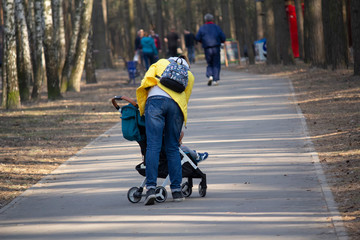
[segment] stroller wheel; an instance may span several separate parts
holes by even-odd
[[[200,183],[199,186],[199,190],[198,188],[199,192],[199,193],[201,197],[205,197],[206,195],[206,187],[203,187]]]
[[[161,186],[157,186],[155,190],[156,198],[155,197],[156,202],[161,203],[166,201],[167,197],[167,192],[165,188]]]
[[[192,189],[189,184],[190,183],[186,182],[182,184],[181,189],[182,193],[184,197],[190,197],[190,196],[192,193]]]
[[[138,191],[141,190],[137,187],[133,187],[129,189],[127,194],[128,200],[132,203],[137,203],[141,200],[141,196],[142,192]]]

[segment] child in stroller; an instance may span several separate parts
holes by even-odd
[[[181,158],[182,172],[182,176],[187,179],[181,186],[181,190],[184,197],[188,197],[192,194],[193,180],[195,178],[200,178],[201,180],[199,187],[199,193],[201,197],[205,197],[207,188],[206,179],[206,175],[201,171],[197,165],[208,157],[208,152],[198,153],[188,147],[181,144],[182,143],[183,131],[179,140],[179,141],[179,153]],[[169,184],[170,180],[168,173],[166,155],[163,149],[160,153],[158,172],[158,178],[165,178],[165,179],[162,185],[156,187],[155,192],[156,196],[155,201],[160,203],[166,201],[167,197],[167,191],[165,187]],[[127,194],[128,200],[133,203],[139,202],[144,195],[143,192],[146,182],[146,178],[145,169],[146,169],[145,162],[143,161],[135,167],[139,174],[145,177],[145,178],[139,187],[134,187],[130,188]],[[113,106],[121,112],[123,134],[126,127],[125,123],[126,123],[125,119],[131,119],[124,115],[123,109],[126,109],[126,107],[137,108],[137,105],[135,101],[125,96],[115,96],[112,100]],[[135,124],[139,127],[138,131],[142,136],[136,139],[140,147],[143,160],[145,159],[146,149],[145,127],[140,124]],[[129,104],[120,108],[117,103],[116,100],[124,100],[129,102]],[[133,121],[137,121],[135,116]]]
[[[179,141],[179,146],[181,150],[185,153],[194,161],[196,161],[196,163],[198,163],[202,161],[206,160],[209,154],[206,152],[202,153],[196,152],[196,151],[189,148],[189,147],[182,144],[182,140],[184,136],[184,132],[182,130]]]

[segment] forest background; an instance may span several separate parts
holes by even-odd
[[[359,164],[360,129],[359,122],[360,28],[360,1],[352,0],[144,0],[2,0],[0,12],[1,29],[2,71],[1,91],[0,188],[1,207],[52,170],[92,138],[114,123],[114,115],[100,103],[110,95],[123,93],[134,97],[134,86],[128,85],[126,78],[114,75],[114,69],[126,69],[126,63],[134,58],[134,45],[137,29],[154,30],[160,37],[162,49],[159,57],[165,57],[167,50],[164,38],[173,26],[182,38],[180,46],[184,50],[183,30],[187,29],[195,33],[204,22],[202,17],[207,13],[212,13],[228,38],[239,42],[241,57],[245,57],[245,48],[247,64],[232,68],[236,70],[277,74],[291,78],[298,95],[299,103],[306,117],[320,158],[327,173],[346,225],[354,239],[359,235],[360,191]],[[294,5],[297,30],[298,56],[294,57],[293,41],[294,35],[290,34],[288,5]],[[256,61],[255,54],[252,48],[254,41],[267,38],[267,58],[265,63]],[[197,49],[198,60],[202,55],[202,49],[199,43]],[[333,108],[340,104],[339,110]]]

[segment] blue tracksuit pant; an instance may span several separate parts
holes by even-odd
[[[213,76],[213,80],[216,81],[220,80],[220,71],[221,67],[220,56],[220,47],[218,46],[214,47],[204,48],[205,53],[205,57],[208,65],[207,67],[206,74],[207,77]]]

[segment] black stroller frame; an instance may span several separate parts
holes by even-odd
[[[182,170],[182,174],[183,178],[186,178],[186,181],[182,183],[181,188],[182,193],[184,197],[190,197],[192,193],[193,183],[193,179],[197,178],[201,179],[198,188],[199,195],[202,197],[206,196],[207,187],[206,174],[203,173],[197,165],[197,162],[191,158],[190,154],[185,153],[179,146],[179,152],[181,159]],[[165,202],[168,196],[167,191],[165,187],[170,184],[170,178],[168,174],[167,167],[167,162],[165,153],[161,150],[159,161],[158,178],[163,178],[165,179],[162,184],[156,187],[155,192],[156,196],[155,200],[160,203]],[[139,174],[145,177],[141,184],[136,187],[131,187],[128,191],[127,196],[128,200],[132,203],[138,203],[142,198],[146,196],[144,190],[146,183],[146,172],[145,174],[146,167],[143,161],[135,167]],[[116,96],[112,99],[112,103],[117,110],[121,113],[121,109],[116,101],[123,100],[127,101],[134,106],[138,107],[134,100],[125,96]],[[139,146],[140,146],[143,157],[145,156],[146,146],[146,140],[138,142]]]

